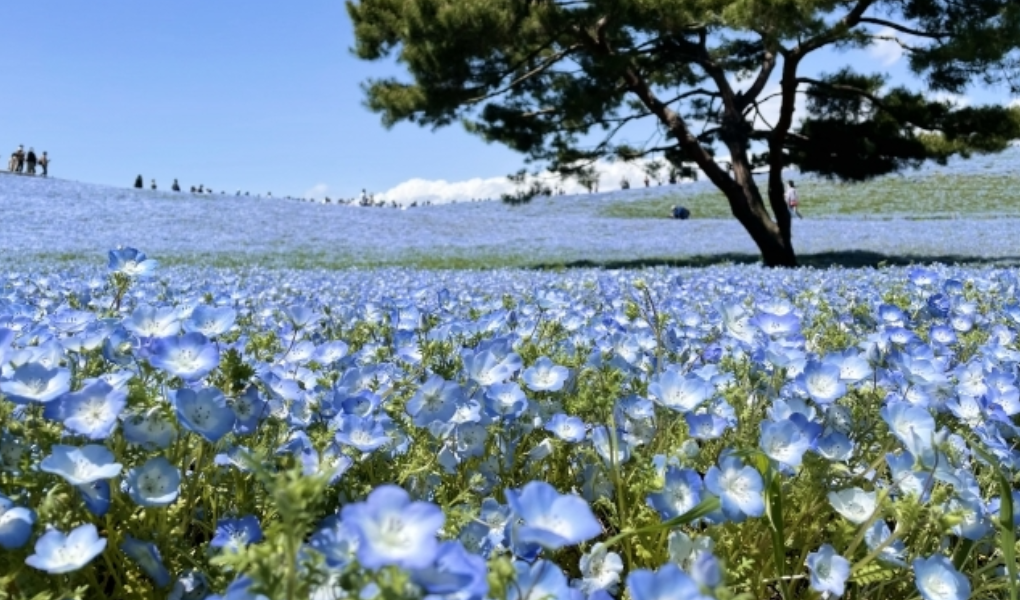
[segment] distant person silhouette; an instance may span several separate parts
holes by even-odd
[[[26,160],[27,174],[31,175],[35,175],[36,166],[38,161],[37,160],[37,156],[34,151],[34,148],[30,148],[26,155]]]
[[[12,173],[16,172],[17,168],[17,155],[16,151],[12,152],[8,165],[8,171],[12,172]]]
[[[23,149],[23,145],[19,145],[18,149],[15,153],[16,161],[16,172],[21,174],[24,170],[25,154]]]
[[[142,175],[139,174],[136,178],[134,184],[134,188],[141,189],[145,186],[143,180]]]
[[[157,190],[157,185],[155,180],[153,178],[151,181],[151,189],[153,190]]]
[[[43,151],[38,163],[41,169],[41,175],[44,177],[48,177],[48,167],[50,160],[48,156],[46,151]]]
[[[790,210],[793,213],[799,218],[803,218],[799,210],[799,198],[797,190],[793,181],[788,181],[789,186],[786,195],[786,200]]]
[[[180,192],[181,190],[177,179],[174,179],[172,185],[171,190],[175,192]]]

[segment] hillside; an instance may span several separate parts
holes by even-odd
[[[670,203],[662,192],[672,192],[695,207],[695,217],[702,217],[694,201],[708,193],[707,183],[590,195],[538,198],[526,206],[511,207],[498,202],[467,203],[400,210],[315,204],[294,200],[213,195],[207,196],[119,188],[54,179],[22,177],[1,173],[0,186],[0,261],[9,267],[29,260],[94,261],[119,244],[136,246],[166,261],[230,264],[256,260],[273,265],[328,266],[403,264],[422,266],[514,266],[559,265],[588,261],[600,264],[687,259],[720,254],[737,260],[754,259],[757,249],[737,223],[729,218],[696,218],[690,221],[612,215],[621,206],[647,207],[649,202]],[[917,211],[875,220],[870,208],[827,216],[808,191],[811,185],[830,185],[803,179],[806,220],[794,222],[794,244],[801,255],[860,254],[870,263],[886,257],[952,260],[984,259],[1020,262],[1020,212],[1009,201],[1020,189],[1014,171],[1020,163],[1020,148],[1000,155],[928,168],[901,178],[901,195],[918,205]],[[917,220],[927,215],[923,203],[938,195],[972,208],[961,213],[987,218],[945,218]],[[956,185],[962,179],[1004,193],[985,209],[982,197]],[[891,181],[890,177],[852,189],[864,199]]]

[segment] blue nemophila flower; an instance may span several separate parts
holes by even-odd
[[[743,521],[747,517],[759,517],[764,513],[763,482],[760,473],[752,467],[744,465],[736,456],[728,455],[721,458],[718,467],[712,466],[705,475],[705,487],[713,494],[720,498],[722,510],[727,519],[737,522]]]
[[[859,488],[855,487],[833,492],[829,492],[827,496],[833,508],[846,519],[856,524],[862,524],[870,518],[877,508],[877,492],[867,492]]]
[[[250,385],[239,396],[228,404],[234,413],[236,418],[233,431],[236,435],[246,435],[254,433],[257,429],[259,424],[268,414],[267,404],[261,397],[257,387]]]
[[[98,440],[106,439],[115,429],[120,415],[127,403],[127,390],[114,388],[102,380],[97,380],[78,392],[66,394],[59,401],[61,415],[64,427],[70,431],[84,436],[89,439]]]
[[[579,566],[583,579],[574,582],[575,587],[589,595],[601,590],[613,594],[617,593],[620,581],[620,576],[623,570],[623,563],[621,558],[617,553],[609,552],[604,543],[596,543],[587,554],[582,555]]]
[[[880,413],[883,419],[888,425],[891,433],[899,439],[904,446],[914,457],[923,458],[933,453],[933,448],[935,433],[935,424],[934,417],[926,410],[901,401],[888,404],[880,409]]]
[[[583,441],[586,436],[586,427],[584,422],[581,418],[567,415],[562,413],[558,413],[551,418],[544,426],[546,430],[551,432],[558,438],[564,441],[575,443]]]
[[[213,307],[206,305],[199,305],[192,312],[190,316],[182,323],[185,332],[197,331],[209,338],[214,338],[227,332],[235,323],[237,311],[228,306],[218,307]]]
[[[176,432],[170,421],[163,416],[159,407],[153,407],[142,413],[130,413],[123,416],[123,432],[124,438],[128,443],[141,446],[151,450],[168,448],[176,437]]]
[[[565,367],[555,364],[548,357],[542,356],[532,366],[524,370],[520,378],[531,391],[548,391],[555,392],[561,390],[569,376],[569,370]]]
[[[427,594],[448,595],[457,598],[484,598],[488,591],[486,562],[482,557],[469,553],[459,541],[447,541],[440,544],[434,565],[424,569],[413,570],[410,574],[412,581],[422,588]]]
[[[390,439],[387,435],[381,422],[374,417],[360,417],[353,415],[340,415],[335,421],[337,428],[335,438],[338,443],[355,448],[363,452],[371,452],[387,444]]]
[[[104,517],[108,512],[111,505],[111,486],[109,480],[103,479],[80,485],[75,487],[89,512],[98,517]]]
[[[810,447],[810,440],[801,427],[788,418],[777,422],[765,421],[761,422],[761,431],[760,446],[763,452],[771,459],[786,466],[795,468],[800,465],[804,454]]]
[[[568,585],[567,579],[558,565],[546,560],[537,560],[530,564],[523,561],[516,561],[515,566],[517,575],[514,583],[507,586],[507,600],[540,600],[570,598],[571,590]]]
[[[143,507],[156,507],[167,506],[176,500],[179,494],[181,479],[180,471],[163,456],[159,456],[149,460],[141,466],[130,469],[127,473],[125,482],[127,486],[129,495],[136,504]]]
[[[846,581],[850,574],[850,562],[845,558],[837,554],[831,544],[825,544],[816,552],[809,553],[805,561],[810,573],[810,586],[813,591],[838,597],[843,596]]]
[[[895,566],[906,567],[904,556],[906,548],[903,540],[894,540],[892,543],[884,545],[878,556],[878,560]],[[865,541],[869,551],[873,551],[880,545],[882,545],[891,534],[891,530],[885,520],[879,519],[869,528],[865,535]]]
[[[308,544],[311,548],[323,555],[326,563],[329,567],[336,569],[342,569],[354,560],[359,542],[359,531],[350,524],[339,520],[335,514],[324,520],[320,527],[310,538]]]
[[[841,369],[837,366],[823,361],[809,361],[800,377],[804,388],[812,400],[821,405],[829,404],[842,397],[846,392],[846,386],[841,377]]]
[[[233,429],[236,419],[235,413],[227,404],[225,396],[218,388],[203,388],[196,392],[189,388],[182,388],[173,392],[172,401],[175,407],[177,418],[181,425],[212,443],[216,442]]]
[[[643,569],[631,571],[627,577],[626,584],[632,600],[712,600],[709,596],[702,594],[698,584],[689,576],[672,563],[668,563],[655,572]]]
[[[951,562],[947,557],[940,555],[934,555],[926,559],[918,558],[913,561],[913,567],[915,574],[915,583],[919,592],[924,600],[968,600],[971,596],[971,587],[968,578],[956,570]]]
[[[728,422],[724,419],[712,413],[703,413],[699,414],[692,412],[688,412],[684,416],[691,437],[700,440],[710,440],[719,438],[729,426]]]
[[[181,328],[179,313],[175,307],[169,306],[159,307],[147,305],[141,305],[136,307],[130,316],[123,321],[122,325],[124,329],[142,338],[165,338],[177,335]]]
[[[107,540],[99,537],[95,524],[85,524],[75,528],[66,535],[59,530],[50,529],[35,542],[35,552],[25,559],[26,564],[36,569],[52,574],[60,574],[75,571],[85,566],[105,549]]]
[[[37,362],[30,362],[18,366],[9,378],[0,382],[0,390],[8,400],[17,404],[42,403],[47,403],[51,402],[69,391],[70,387],[71,374],[69,370],[62,368],[49,368]]]
[[[528,399],[517,382],[509,382],[504,384],[495,384],[488,387],[485,392],[484,403],[487,415],[491,417],[514,418],[519,417],[528,407]]]
[[[155,367],[160,369],[173,376],[179,377],[186,381],[195,381],[205,376],[219,365],[220,358],[218,347],[199,332],[191,332],[178,337],[159,338],[153,341],[149,349],[149,362]]]
[[[652,379],[648,387],[649,394],[655,402],[663,406],[679,412],[685,412],[692,411],[713,395],[714,391],[712,385],[700,378],[695,376],[686,377],[672,368],[668,368]]]
[[[698,473],[690,469],[681,468],[671,465],[665,469],[665,483],[662,491],[650,493],[647,498],[648,504],[659,513],[663,520],[668,520],[684,514],[699,504],[701,500],[703,483]]]
[[[355,528],[359,535],[357,554],[359,563],[365,568],[375,569],[390,565],[394,565],[407,569],[421,569],[430,566],[435,559],[438,550],[437,533],[445,521],[443,510],[431,503],[418,501],[412,502],[407,492],[396,485],[383,485],[373,490],[364,502],[345,504],[340,512],[343,522]]]
[[[51,449],[51,454],[41,461],[39,467],[43,471],[60,476],[72,485],[77,486],[86,484],[103,479],[107,479],[117,476],[122,471],[122,465],[116,462],[113,454],[105,447],[98,445],[87,445],[81,448],[63,445],[54,445]]]
[[[431,375],[425,382],[421,384],[407,403],[405,407],[406,412],[412,417],[412,422],[419,427],[427,427],[435,421],[446,423],[452,418],[457,409],[457,403],[463,399],[463,389],[455,382],[447,381],[438,375]]]
[[[215,535],[208,545],[213,548],[222,548],[228,551],[236,552],[249,544],[256,543],[262,540],[263,536],[258,519],[253,515],[247,515],[238,519],[228,518],[218,520]]]
[[[0,493],[0,547],[9,550],[20,548],[25,545],[31,536],[32,527],[36,520],[36,514],[31,510],[24,507],[16,506],[12,500]]]
[[[163,562],[158,549],[153,543],[140,541],[130,535],[126,535],[123,542],[119,546],[121,550],[151,578],[157,587],[167,587],[171,581],[171,577]]]
[[[608,428],[600,425],[593,428],[591,434],[591,440],[596,451],[602,459],[608,463],[614,462],[618,464],[626,463],[630,457],[630,446],[624,438],[624,432],[617,430],[615,433],[615,454],[613,451],[613,442],[612,435]]]
[[[515,515],[524,522],[515,526],[517,539],[523,543],[535,543],[552,550],[586,541],[597,536],[602,532],[602,528],[586,501],[578,496],[571,494],[562,495],[550,484],[539,481],[530,481],[519,492],[509,489],[505,491],[507,501]]]
[[[158,261],[152,259],[148,259],[144,253],[134,248],[128,247],[121,247],[114,250],[110,250],[108,255],[109,259],[109,269],[114,272],[122,273],[130,277],[145,278],[151,277],[158,267]]]

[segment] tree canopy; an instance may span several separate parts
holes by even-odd
[[[629,160],[659,156],[676,165],[693,161],[726,196],[732,211],[761,249],[766,265],[796,265],[781,170],[791,166],[828,177],[858,181],[959,154],[1000,151],[1020,135],[1020,109],[1003,106],[964,106],[947,99],[974,84],[994,86],[1020,96],[1020,3],[1010,0],[363,0],[346,3],[355,28],[357,56],[370,61],[394,56],[411,77],[372,79],[364,85],[368,105],[388,127],[403,121],[436,128],[461,122],[468,130],[525,154],[528,161],[564,175],[584,174],[597,159]],[[904,54],[918,86],[891,85],[880,69],[864,73],[831,61],[824,70],[808,71],[806,58],[827,48],[826,59],[840,59],[839,50],[866,48],[876,43],[893,44]],[[627,140],[627,132],[650,120],[659,133],[640,145]],[[769,170],[764,196],[752,174],[758,167]],[[763,115],[762,103],[779,101],[778,115]],[[722,151],[730,156],[725,166],[713,158]]]

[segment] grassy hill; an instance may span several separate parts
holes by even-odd
[[[296,200],[193,194],[119,188],[55,179],[32,178],[0,173],[0,265],[7,268],[49,261],[97,263],[116,245],[132,245],[165,262],[234,265],[255,263],[286,267],[369,267],[389,265],[428,267],[554,267],[576,265],[629,266],[648,264],[702,264],[712,261],[757,261],[757,249],[707,183],[538,199],[517,208],[497,202],[463,203],[403,210],[315,204]],[[953,163],[850,187],[800,177],[805,218],[794,223],[794,245],[806,263],[818,265],[924,261],[1020,263],[1020,213],[1018,209],[1020,148],[1000,155]],[[692,207],[695,219],[681,222],[665,218],[666,208],[675,202]]]

